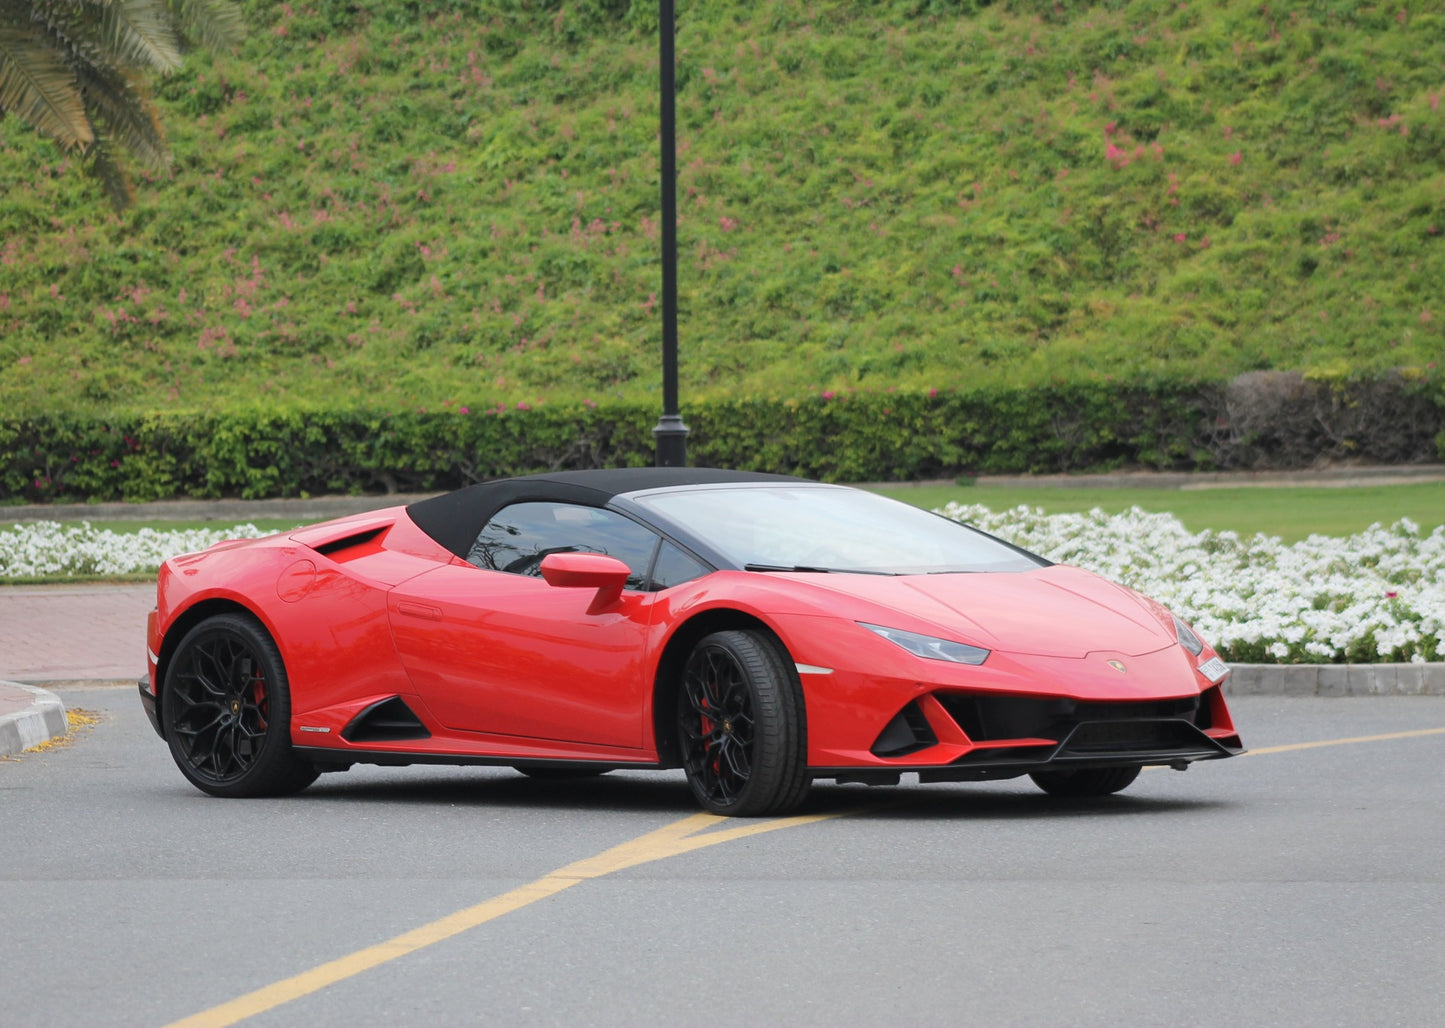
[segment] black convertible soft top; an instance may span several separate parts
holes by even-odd
[[[521,502],[560,502],[597,507],[606,506],[614,497],[647,489],[748,482],[799,482],[804,480],[782,475],[703,468],[643,468],[568,471],[486,481],[408,505],[407,514],[422,530],[453,553],[465,558],[482,529],[502,507]]]

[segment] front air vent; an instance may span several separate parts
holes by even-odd
[[[905,756],[937,744],[938,740],[917,702],[913,701],[905,706],[889,723],[875,741],[871,749],[874,756],[888,758]]]
[[[429,738],[431,734],[415,714],[398,695],[370,705],[354,718],[341,732],[341,737],[348,742],[356,743],[412,740]]]

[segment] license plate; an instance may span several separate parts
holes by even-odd
[[[1217,656],[1198,666],[1198,671],[1204,675],[1212,682],[1217,684],[1228,674],[1231,669]]]

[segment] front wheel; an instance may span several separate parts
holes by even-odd
[[[678,725],[687,779],[695,797],[706,810],[727,816],[761,816],[786,814],[801,804],[808,791],[805,709],[799,681],[781,646],[770,635],[754,630],[733,630],[713,633],[700,641],[689,656],[678,695]]]
[[[316,779],[319,770],[293,753],[289,736],[290,710],[288,683],[280,653],[267,631],[252,617],[238,613],[217,615],[196,624],[181,640],[164,676],[162,703],[163,725],[173,758],[185,777],[204,792],[223,797],[280,796],[300,791]]]
[[[1030,777],[1039,788],[1053,796],[1082,798],[1103,796],[1117,793],[1132,784],[1142,769],[1139,765],[1122,767],[1050,771],[1031,773]]]

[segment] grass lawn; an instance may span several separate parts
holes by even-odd
[[[1136,506],[1149,511],[1174,513],[1190,530],[1231,530],[1247,536],[1259,532],[1282,537],[1288,543],[1315,534],[1346,536],[1360,531],[1377,521],[1389,524],[1405,516],[1417,522],[1426,533],[1445,523],[1445,481],[1402,485],[1377,485],[1353,487],[1224,487],[1186,490],[1163,488],[1079,488],[937,485],[875,487],[879,493],[926,508],[941,507],[950,501],[981,504],[997,511],[1023,504],[1043,509],[1047,513],[1083,512],[1098,507],[1113,514]],[[264,532],[281,532],[298,526],[298,520],[257,517],[224,524],[215,520],[90,520],[91,526],[124,534],[150,528],[161,531],[224,527],[248,521]]]
[[[883,494],[927,508],[941,507],[949,501],[983,505],[998,512],[1024,503],[1049,513],[1083,512],[1097,507],[1114,514],[1136,506],[1151,512],[1171,512],[1191,530],[1231,530],[1244,535],[1262,533],[1279,536],[1290,543],[1314,534],[1345,536],[1364,530],[1373,522],[1392,523],[1405,516],[1417,522],[1426,533],[1445,522],[1445,482],[1407,484],[1349,487],[1224,487],[1201,489],[998,487],[986,485],[962,486],[902,486],[877,489]]]

